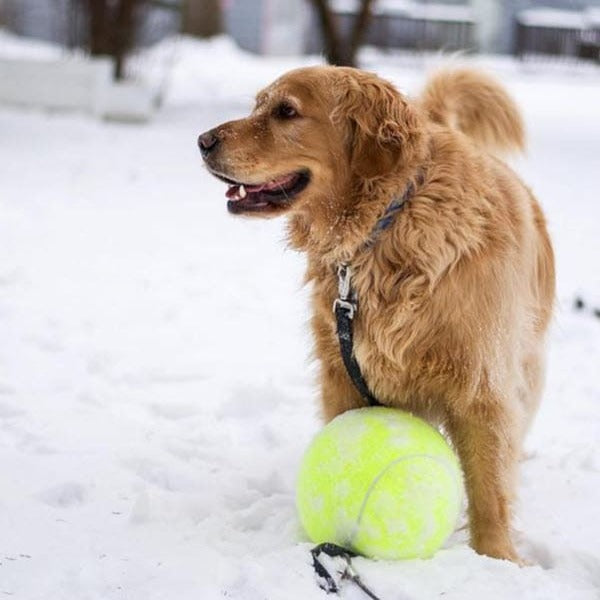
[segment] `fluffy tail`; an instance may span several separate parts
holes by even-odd
[[[490,152],[501,153],[524,149],[525,141],[524,125],[516,104],[500,84],[492,78],[481,72],[469,69],[438,71],[428,82],[421,96],[421,103],[432,121],[460,131]]]

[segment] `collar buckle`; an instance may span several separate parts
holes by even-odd
[[[347,318],[351,320],[354,318],[356,312],[357,306],[355,302],[344,300],[340,298],[335,298],[333,305],[333,312],[337,313],[338,308],[346,311]]]
[[[351,295],[351,281],[352,271],[350,266],[346,263],[341,263],[338,267],[337,271],[338,281],[338,292],[340,300],[348,300]]]
[[[351,286],[351,281],[352,271],[350,265],[343,263],[338,266],[337,272],[338,280],[338,298],[336,298],[333,304],[333,312],[336,313],[339,308],[345,311],[349,319],[353,319],[357,309],[357,304],[354,292]]]

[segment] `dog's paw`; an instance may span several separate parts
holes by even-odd
[[[510,541],[505,541],[501,542],[495,541],[484,540],[472,544],[473,549],[479,554],[502,560],[508,560],[520,566],[530,566],[528,562],[520,557]]]

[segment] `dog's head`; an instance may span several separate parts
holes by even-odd
[[[211,173],[229,184],[227,194],[229,211],[236,214],[272,216],[302,208],[310,210],[317,204],[334,203],[340,198],[352,195],[352,189],[364,182],[384,178],[410,164],[421,141],[421,128],[418,114],[402,95],[389,83],[372,74],[355,69],[335,67],[310,67],[289,72],[259,93],[252,113],[246,118],[226,123],[200,135],[198,142],[204,160]]]

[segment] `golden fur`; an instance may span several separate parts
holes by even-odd
[[[255,110],[248,118],[224,124],[211,132],[219,139],[219,150],[205,159],[211,171],[232,180],[255,184],[298,170],[310,171],[310,183],[292,202],[270,206],[258,215],[288,214],[290,246],[307,253],[307,280],[312,283],[312,320],[324,418],[328,419],[364,404],[347,375],[341,359],[331,307],[338,288],[334,268],[341,262],[350,262],[360,307],[355,321],[355,354],[371,391],[383,404],[408,410],[444,426],[461,458],[468,495],[471,544],[476,551],[490,556],[519,561],[511,539],[510,514],[515,492],[515,473],[524,434],[538,404],[542,388],[544,335],[551,317],[554,294],[554,258],[541,209],[532,194],[509,167],[490,153],[523,148],[523,125],[514,103],[496,81],[472,70],[443,71],[432,78],[419,99],[409,100],[389,83],[372,74],[349,68],[315,67],[289,72],[259,94]],[[402,194],[410,180],[416,183],[416,193],[371,249],[363,245],[391,199]],[[278,117],[281,103],[293,105],[296,114],[289,118]]]

